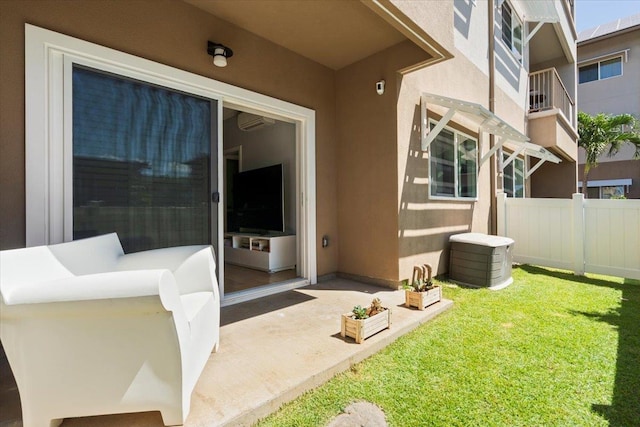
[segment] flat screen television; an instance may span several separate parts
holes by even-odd
[[[259,232],[284,232],[284,197],[283,164],[270,166],[238,173],[234,176],[233,195],[234,227],[236,231]]]

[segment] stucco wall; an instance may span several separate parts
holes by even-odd
[[[488,34],[487,28],[488,12],[489,14],[487,1],[477,2],[473,2],[465,0],[453,0],[454,12],[454,16],[453,21],[455,46],[456,50],[462,54],[479,69],[483,71],[488,77],[488,43],[485,49],[478,49],[478,40],[487,40]]]
[[[547,162],[535,171],[529,178],[530,197],[539,198],[571,198],[576,191],[577,185],[577,174],[578,164],[571,159],[577,158],[577,145],[570,132],[561,122],[557,115],[553,114],[528,120],[528,135],[531,139],[531,142],[544,147],[554,147],[555,154],[562,160],[558,164]],[[530,159],[529,170],[537,163],[537,159]]]
[[[336,82],[338,146],[338,206],[340,250],[339,272],[364,277],[374,277],[390,285],[398,282],[398,212],[396,207],[398,174],[396,169],[397,145],[396,108],[402,108],[405,104],[398,96],[400,81],[397,70],[426,59],[426,54],[410,42],[405,42],[344,68],[338,72]],[[381,79],[387,81],[384,95],[377,95],[374,84]]]
[[[431,37],[437,41],[444,49],[451,51],[454,45],[454,34],[451,30],[451,23],[454,18],[454,4],[450,1],[431,1],[426,4],[421,1],[393,0],[382,0],[382,4],[388,1],[400,10],[404,14],[413,21],[421,28],[425,29]]]
[[[571,198],[573,194],[577,192],[577,170],[576,163],[563,160],[560,164],[555,164],[547,162],[540,167],[531,177],[531,193],[530,197],[535,198]],[[534,158],[528,167],[532,168],[537,162]]]
[[[528,122],[528,135],[531,139],[531,142],[544,147],[553,148],[558,156],[563,157],[563,161],[575,163],[572,159],[577,158],[577,144],[574,139],[573,132],[567,124],[561,120],[557,114],[551,114],[544,115],[534,118],[530,118]]]
[[[3,0],[0,5],[0,114],[0,249],[25,246],[24,143],[24,24],[29,23],[261,93],[314,109],[316,114],[317,197],[319,201],[317,213],[317,235],[337,236],[336,153],[334,71],[278,46],[180,1],[156,0],[150,8],[150,2],[137,0],[89,2],[79,0],[57,1]],[[207,40],[223,42],[234,49],[235,54],[226,68],[215,68],[205,50]],[[337,271],[338,261],[337,244],[321,249],[318,237],[318,275]]]

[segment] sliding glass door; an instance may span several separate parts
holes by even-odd
[[[149,249],[192,244],[211,244],[217,247],[218,237],[218,172],[218,108],[217,101],[74,64],[72,72],[73,128],[73,238],[77,239],[117,231],[126,253]]]

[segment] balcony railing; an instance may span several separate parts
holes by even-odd
[[[562,82],[555,68],[544,69],[530,74],[529,89],[529,113],[554,109],[559,109],[562,113],[567,121],[574,129],[576,126],[574,112],[575,104]]]

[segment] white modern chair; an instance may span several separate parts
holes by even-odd
[[[216,351],[219,343],[220,303],[213,251],[210,246],[188,246],[153,250],[125,255],[116,233],[62,244],[4,251],[0,251],[0,337],[19,389],[25,427],[57,426],[66,417],[73,417],[160,410],[165,425],[182,425],[189,412],[191,393],[212,351]]]

